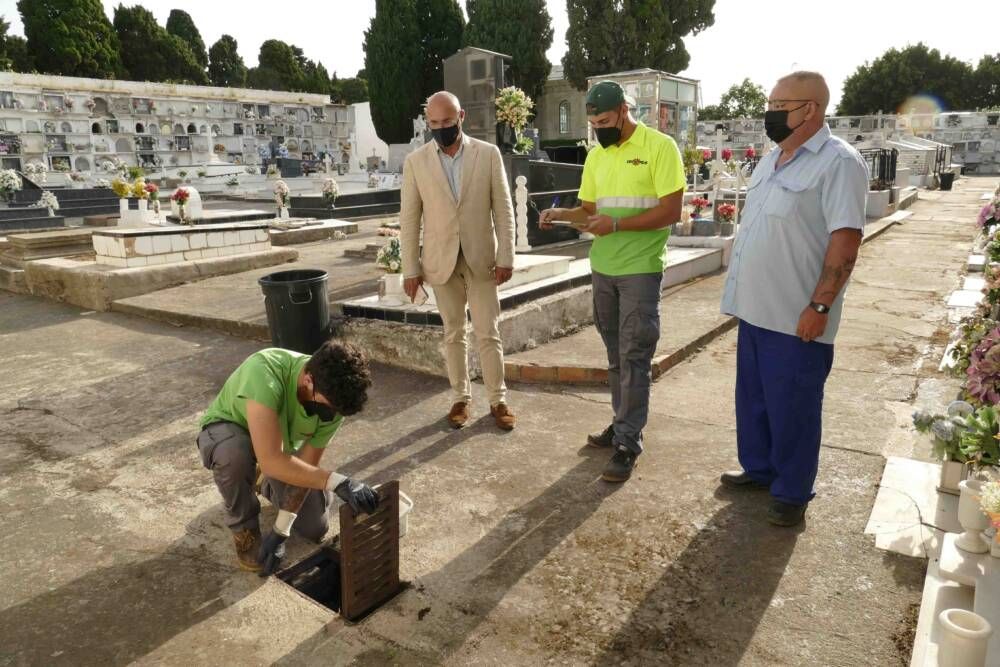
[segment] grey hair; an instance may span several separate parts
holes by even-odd
[[[796,71],[780,78],[779,82],[791,80],[800,83],[809,83],[815,86],[818,94],[816,101],[822,111],[829,106],[830,94],[829,88],[822,74],[814,71]]]

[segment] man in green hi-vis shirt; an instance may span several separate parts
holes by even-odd
[[[587,437],[588,445],[615,449],[602,477],[609,482],[627,481],[642,450],[642,431],[647,423],[651,381],[651,363],[660,334],[660,302],[662,277],[666,264],[667,227],[679,220],[685,183],[682,161],[674,139],[633,120],[621,85],[605,80],[590,88],[586,101],[588,120],[600,144],[588,152],[578,196],[581,206],[572,209],[558,208],[543,210],[538,220],[544,229],[556,221],[567,221],[578,229],[596,236],[590,251],[595,323],[607,350],[614,419],[604,431]]]
[[[334,492],[357,513],[374,511],[378,499],[370,487],[318,466],[325,448],[346,417],[363,409],[371,382],[367,361],[363,353],[352,345],[329,341],[311,356],[276,348],[265,349],[251,355],[232,373],[203,416],[197,443],[204,466],[211,470],[224,502],[227,524],[233,532],[238,564],[243,568],[265,576],[274,572],[285,553],[284,543],[294,526],[296,533],[315,541],[322,539],[328,528],[327,510]],[[258,465],[264,478],[259,491],[280,509],[272,531],[262,541],[259,526],[260,505],[255,486]]]

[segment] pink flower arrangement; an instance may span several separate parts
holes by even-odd
[[[147,193],[149,198],[153,200],[157,200],[159,196],[159,189],[156,184],[148,181],[145,185],[145,189]]]
[[[985,228],[985,227],[1000,223],[1000,196],[996,196],[982,208],[977,218],[977,223],[980,228]]]
[[[755,149],[751,146],[746,148],[745,153],[744,155],[746,159],[752,159],[756,157],[756,153]]]
[[[189,200],[190,194],[188,190],[184,188],[178,188],[172,195],[170,199],[175,202],[182,206]]]
[[[737,208],[732,204],[726,203],[719,206],[717,210],[717,214],[721,221],[728,222],[732,222]]]
[[[985,405],[997,405],[1000,401],[1000,327],[994,329],[981,340],[972,351],[967,375],[966,392],[971,399]]]
[[[724,148],[721,153],[722,160],[727,162],[732,159],[733,153],[730,148]]]
[[[700,197],[696,197],[690,200],[690,205],[693,209],[693,216],[698,217],[703,209],[708,207],[710,204],[709,200]]]
[[[703,160],[707,162],[707,161],[712,159],[712,151],[707,149],[703,150],[702,155]]]

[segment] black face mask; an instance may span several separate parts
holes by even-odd
[[[447,148],[454,144],[458,137],[460,128],[457,122],[454,126],[432,129],[432,134],[437,143],[443,148]]]
[[[330,406],[311,400],[306,401],[300,401],[307,416],[318,416],[321,421],[326,422],[332,421],[335,417],[337,413]],[[313,399],[315,396],[315,390],[313,390]]]
[[[617,143],[621,140],[623,119],[620,115],[619,122],[616,126],[595,128],[595,135],[602,148],[606,148]]]
[[[768,137],[777,144],[780,144],[793,134],[794,130],[804,124],[805,120],[794,128],[790,127],[787,123],[789,113],[805,107],[809,103],[805,103],[794,109],[788,110],[774,110],[766,111],[764,118],[765,131]]]
[[[329,422],[333,420],[336,415],[335,411],[327,405],[313,401],[306,401],[302,403],[305,412],[309,417],[318,416],[319,419],[324,422]]]

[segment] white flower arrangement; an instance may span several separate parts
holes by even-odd
[[[530,114],[535,104],[523,90],[513,86],[499,90],[495,101],[497,121],[507,124],[517,132],[523,130],[527,125]]]
[[[7,201],[12,200],[15,192],[21,190],[22,186],[22,182],[20,177],[14,169],[4,169],[0,171],[0,197]]]
[[[389,241],[379,250],[375,262],[376,266],[384,270],[388,273],[400,273],[402,269],[401,248],[399,237],[390,237]]]
[[[324,200],[331,204],[334,202],[339,193],[339,187],[335,179],[331,178],[325,178],[322,185],[322,193]]]
[[[288,204],[288,200],[290,192],[288,185],[284,181],[280,179],[275,183],[274,190],[275,201],[279,207],[286,207]]]
[[[77,182],[83,182],[86,178],[84,174],[78,171],[74,170],[69,173],[69,177],[72,181]]]
[[[56,197],[52,192],[46,190],[41,193],[40,200],[31,206],[37,208],[46,208],[51,212],[59,210],[59,203]]]
[[[106,179],[100,178],[95,183],[95,188],[110,188],[110,182]]]
[[[47,172],[45,165],[36,162],[27,164],[24,169],[24,173],[30,176],[40,175]]]
[[[245,167],[245,172],[249,175],[255,175],[259,174],[259,170],[256,166],[252,165],[249,165]]]
[[[1000,514],[1000,480],[992,480],[983,484],[980,499],[980,504],[984,512],[992,514]]]
[[[227,179],[226,185],[232,187],[239,187],[240,183],[238,174],[234,174]]]
[[[347,234],[344,232],[339,230],[335,230],[332,237],[335,240],[343,240],[347,238]]]

